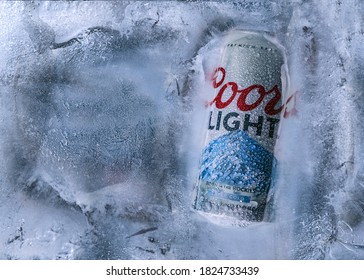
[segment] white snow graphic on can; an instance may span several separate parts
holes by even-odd
[[[284,58],[281,49],[263,35],[251,32],[235,31],[225,38],[224,49],[220,65],[214,71],[212,83],[215,90],[214,95],[209,104],[210,108],[210,113],[205,145],[202,155],[201,168],[197,188],[197,196],[195,204],[195,208],[209,213],[220,214],[237,217],[249,221],[262,221],[272,175],[272,167],[274,159],[273,151],[277,136],[278,125],[283,108],[281,75]]]

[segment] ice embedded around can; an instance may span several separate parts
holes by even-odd
[[[214,89],[213,95],[209,102],[209,116],[206,137],[201,162],[195,204],[195,209],[209,213],[236,217],[242,220],[255,222],[263,219],[269,189],[271,184],[274,150],[281,113],[283,109],[282,82],[281,78],[284,61],[283,50],[262,34],[242,31],[234,31],[224,38],[223,50],[220,64],[213,72],[212,85]]]

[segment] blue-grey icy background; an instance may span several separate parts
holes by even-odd
[[[0,259],[364,259],[364,126],[364,2],[360,0],[335,1],[331,0],[243,1],[58,1],[0,2]],[[272,222],[249,225],[211,222],[192,210],[204,124],[203,89],[205,69],[214,63],[214,45],[225,33],[235,28],[267,32],[285,48],[289,73],[289,92],[297,92],[297,115],[282,122],[276,153],[279,163],[275,176]]]

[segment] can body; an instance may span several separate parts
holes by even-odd
[[[251,221],[258,221],[262,220],[268,192],[271,182],[274,157],[273,151],[277,136],[278,126],[283,105],[281,73],[284,60],[282,51],[273,43],[260,34],[240,31],[236,31],[225,38],[220,66],[216,68],[213,74],[212,83],[214,90],[213,95],[209,102],[209,117],[206,138],[201,163],[201,167],[197,186],[196,209],[211,213],[228,215]]]

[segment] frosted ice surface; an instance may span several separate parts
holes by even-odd
[[[0,2],[0,133],[0,147],[2,158],[0,165],[0,259],[267,259],[286,258],[309,259],[364,259],[363,220],[364,199],[363,128],[364,25],[364,3],[359,0],[337,1],[250,1],[120,1],[42,1],[36,2],[4,1]],[[273,221],[248,225],[242,221],[203,216],[193,210],[194,192],[203,140],[205,120],[204,100],[208,99],[205,78],[217,64],[219,38],[234,28],[266,32],[285,48],[289,73],[288,94],[296,93],[296,115],[281,122],[275,153],[278,163],[273,173],[272,199],[271,206]],[[235,164],[232,159],[225,164]]]

